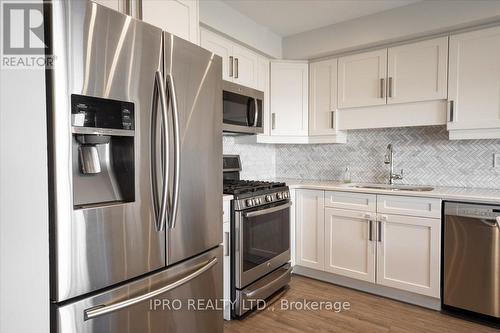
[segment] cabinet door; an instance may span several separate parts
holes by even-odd
[[[365,213],[367,212],[325,208],[325,270],[336,274],[375,283],[376,240],[374,240],[375,214]]]
[[[449,116],[448,129],[485,129],[500,128],[500,27],[486,29],[450,36],[449,85],[449,101],[452,103]]]
[[[447,93],[448,36],[439,38],[391,48],[388,49],[387,104],[415,102],[431,100],[446,99]]]
[[[147,22],[161,28],[166,31],[191,42],[199,45],[199,17],[198,0],[165,0],[161,1],[155,0],[142,0],[142,19]]]
[[[107,7],[120,12],[127,14],[126,11],[126,2],[129,0],[92,0],[95,2],[99,4]]]
[[[258,61],[257,76],[257,82],[256,89],[264,92],[263,112],[264,122],[264,135],[270,135],[270,129],[271,125],[270,113],[269,107],[270,101],[269,91],[270,87],[269,85],[270,63],[269,59],[263,57],[259,57]]]
[[[296,264],[302,266],[320,270],[324,270],[324,191],[318,190],[297,190],[295,194],[295,224],[295,236],[296,240],[295,259]]]
[[[332,60],[323,61],[310,64],[309,97],[309,135],[323,135],[334,134],[336,129],[337,88],[337,59],[330,59]]]
[[[386,104],[386,99],[385,82],[387,67],[387,49],[380,50],[353,55],[339,58],[338,63],[338,72],[339,70],[338,80],[339,108],[345,108],[378,105]]]
[[[306,136],[308,133],[308,66],[307,62],[299,62],[271,61],[271,123],[272,125],[271,134],[278,136]]]
[[[249,87],[253,88],[257,88],[257,82],[258,62],[259,56],[255,53],[245,48],[235,45],[233,46],[234,68],[234,78],[233,82]]]
[[[383,285],[437,298],[440,294],[440,219],[436,219],[391,215],[378,215],[379,221],[377,231],[377,283]]]
[[[222,63],[223,79],[229,81],[233,81],[234,72],[233,71],[233,61],[232,54],[233,44],[228,40],[206,29],[201,29],[200,38],[200,46],[222,57]]]

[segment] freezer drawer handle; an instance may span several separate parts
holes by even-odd
[[[145,301],[167,292],[172,290],[192,280],[205,272],[211,268],[218,262],[217,257],[213,258],[200,268],[186,276],[174,282],[163,287],[142,295],[120,302],[108,305],[103,304],[84,310],[84,321],[94,319],[100,316],[108,314]]]

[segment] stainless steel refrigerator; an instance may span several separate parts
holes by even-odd
[[[89,1],[55,1],[47,3],[45,13],[45,31],[50,53],[55,54],[54,67],[47,71],[47,92],[49,123],[49,149],[51,196],[51,330],[56,332],[221,332],[223,328],[222,306],[212,306],[222,298],[222,265],[220,244],[222,235],[222,115],[221,58],[201,48],[150,25]]]

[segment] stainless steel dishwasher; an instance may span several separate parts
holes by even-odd
[[[446,202],[444,208],[443,281],[443,296],[442,301],[444,309],[455,309],[464,310],[487,316],[496,321],[500,318],[500,206]]]

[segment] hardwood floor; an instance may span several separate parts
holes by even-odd
[[[265,310],[252,314],[242,321],[233,320],[225,323],[224,333],[253,332],[251,333],[286,332],[368,332],[372,333],[381,332],[399,332],[403,333],[416,332],[454,333],[465,332],[481,333],[492,332],[500,333],[500,330],[466,321],[431,310],[411,305],[342,287],[299,276],[293,276],[290,288],[284,295]],[[306,300],[311,301],[337,301],[350,303],[350,310],[337,313],[326,309],[320,311],[306,310],[281,310],[281,299],[289,302]]]

